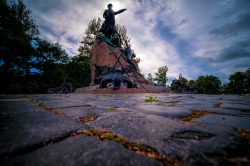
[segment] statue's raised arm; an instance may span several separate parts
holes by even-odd
[[[115,21],[115,15],[119,14],[123,12],[128,9],[123,9],[116,12],[113,11],[112,6],[113,8],[112,4],[110,4],[106,7],[108,7],[108,10],[105,10],[103,14],[103,18],[105,18],[104,24],[103,22],[101,29],[100,28],[100,32],[101,32],[106,36],[104,37],[111,38],[112,38],[117,31],[116,32]]]
[[[116,15],[121,13],[127,10],[128,9],[122,9],[116,12],[114,12],[115,14]]]

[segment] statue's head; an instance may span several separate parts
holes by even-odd
[[[109,9],[113,7],[113,5],[112,4],[108,4],[108,6],[107,6]]]

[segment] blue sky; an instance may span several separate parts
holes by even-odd
[[[127,26],[127,35],[132,38],[131,42],[137,56],[141,58],[140,68],[145,75],[157,72],[157,68],[166,65],[169,69],[168,73],[169,83],[181,73],[185,77],[189,79],[196,79],[201,75],[213,75],[219,77],[222,82],[227,82],[228,75],[238,71],[244,71],[250,67],[250,0],[69,0],[35,0],[23,0],[24,4],[32,11],[32,16],[36,21],[41,34],[40,37],[48,40],[52,42],[59,42],[66,51],[72,56],[78,54],[79,43],[84,35],[88,22],[94,18],[102,17],[103,12],[107,8],[107,4],[112,3],[114,10],[127,9],[124,13],[116,16],[116,23]]]

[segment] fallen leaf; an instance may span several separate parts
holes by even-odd
[[[166,155],[161,155],[162,158],[165,159],[167,158]]]
[[[90,126],[90,123],[88,122],[84,124],[86,124],[86,125]]]
[[[100,132],[107,132],[107,129],[104,129]]]
[[[139,152],[140,154],[141,155],[145,156],[147,154],[144,152]]]
[[[71,136],[76,136],[76,133],[72,133]]]
[[[79,130],[75,133],[80,134],[84,132],[81,130]]]

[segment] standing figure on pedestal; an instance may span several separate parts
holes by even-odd
[[[103,15],[103,19],[104,17],[105,19],[104,23],[103,23],[101,28],[100,31],[101,32],[106,36],[104,37],[110,38],[114,37],[114,35],[117,31],[116,32],[115,21],[115,15],[118,14],[122,13],[123,12],[128,9],[123,9],[116,12],[113,11],[112,8],[113,7],[112,4],[108,4],[108,10],[105,10]]]

